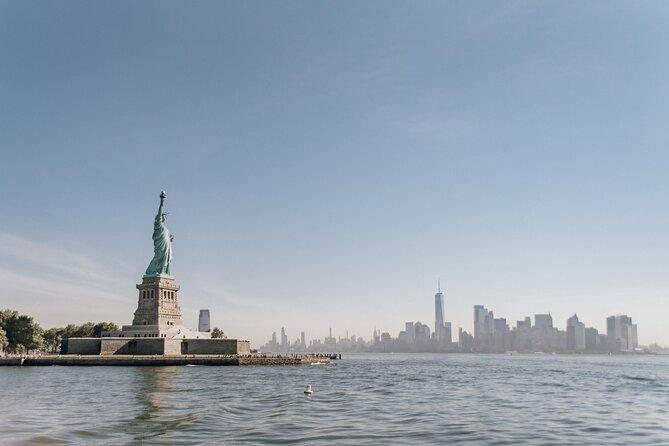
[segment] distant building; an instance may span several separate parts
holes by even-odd
[[[303,349],[306,349],[307,345],[306,344],[306,340],[305,333],[306,332],[302,331],[300,337],[300,342]]]
[[[199,313],[198,331],[201,332],[209,332],[211,331],[210,320],[210,311],[207,309],[201,309]]]
[[[431,337],[430,330],[429,326],[418,321],[413,324],[414,330],[414,342],[419,345],[425,345],[429,342]]]
[[[481,305],[474,305],[474,338],[477,345],[482,349],[488,349],[492,347],[492,334],[494,330],[494,317],[493,312]]]
[[[382,351],[392,351],[393,340],[391,336],[388,332],[384,332],[380,334],[380,343]]]
[[[493,321],[493,341],[492,345],[495,351],[500,351],[498,352],[506,351],[511,349],[511,338],[510,334],[509,327],[505,318],[494,318]]]
[[[400,331],[398,335],[398,341],[407,345],[409,345],[409,341],[407,332],[404,330],[402,331]]]
[[[597,338],[597,349],[601,351],[605,351],[609,350],[608,344],[608,340],[607,335],[602,333],[598,333]]]
[[[475,339],[483,337],[493,332],[494,317],[493,312],[481,305],[474,305],[474,337]]]
[[[531,324],[531,318],[529,317],[525,317],[523,321],[518,320],[516,324],[516,328],[519,330],[527,330],[531,329],[532,325]]]
[[[289,346],[288,345],[288,338],[286,334],[285,329],[283,326],[281,329],[281,348],[285,351],[287,351]]]
[[[566,350],[567,346],[567,341],[566,332],[559,330],[553,326],[552,316],[549,314],[535,314],[535,325],[528,331],[527,336],[520,336],[516,343],[518,347],[525,350],[534,351],[552,352]]]
[[[535,314],[535,327],[544,328],[553,328],[553,323],[552,316],[549,314]]]
[[[406,340],[409,345],[413,344],[415,340],[415,334],[414,323],[412,322],[406,322],[405,325],[405,330],[407,334],[407,338]]]
[[[330,326],[329,331],[329,335],[325,339],[324,345],[327,350],[332,351],[336,349],[337,343],[337,339],[332,336],[332,329]]]
[[[446,346],[450,349],[453,341],[452,338],[452,327],[451,322],[445,322],[444,325],[443,334],[440,343],[442,346]]]
[[[458,350],[465,352],[470,352],[474,349],[475,345],[474,337],[470,333],[463,331],[460,326],[458,329]]]
[[[495,318],[493,321],[494,324],[493,327],[494,332],[497,333],[508,332],[509,328],[507,322],[505,318]]]
[[[443,342],[445,338],[444,303],[444,296],[440,289],[440,285],[438,285],[438,291],[435,295],[435,326],[434,330],[436,341],[439,343]]]
[[[590,327],[585,328],[585,345],[587,351],[597,351],[605,349],[603,345],[600,345],[598,333],[597,329]]]
[[[566,330],[567,350],[582,351],[586,350],[586,332],[585,325],[581,322],[579,320],[576,314],[575,314],[567,320],[567,332]]]
[[[632,318],[626,315],[616,315],[607,318],[607,340],[609,349],[615,351],[632,351],[638,347],[637,328],[636,324],[633,325]]]
[[[638,348],[638,342],[637,325],[635,324],[629,324],[628,327],[627,337],[628,341],[628,348],[631,350]]]

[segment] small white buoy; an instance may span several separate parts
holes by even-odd
[[[304,394],[309,395],[311,395],[313,393],[311,385],[307,385],[306,390],[305,389]]]

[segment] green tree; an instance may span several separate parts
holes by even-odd
[[[111,322],[101,322],[94,324],[90,321],[81,325],[70,324],[65,327],[58,327],[49,329],[44,332],[45,347],[48,352],[53,353],[58,353],[63,339],[74,337],[100,337],[103,331],[115,331],[120,330],[118,326]]]
[[[18,311],[9,309],[4,309],[0,310],[0,328],[3,328],[5,332],[7,331],[5,327],[6,327],[6,325],[10,320],[18,318],[19,314]]]
[[[8,346],[8,337],[6,331],[6,326],[7,322],[14,317],[18,317],[18,313],[15,310],[3,309],[0,312],[0,351],[4,351]]]
[[[77,328],[72,336],[73,337],[93,337],[94,332],[95,324],[91,322],[87,322],[83,324],[77,327]]]
[[[62,328],[62,339],[66,339],[70,337],[74,337],[76,336],[78,331],[79,331],[79,326],[74,324],[68,324],[67,326]]]
[[[104,331],[118,331],[119,327],[114,323],[110,322],[100,322],[96,324],[95,323],[93,330],[93,336],[96,337],[101,337],[101,333]]]
[[[60,349],[61,342],[64,337],[65,332],[65,328],[52,328],[45,331],[43,337],[44,337],[45,345],[46,350],[51,353],[59,353]]]
[[[19,353],[42,349],[51,353],[59,353],[62,340],[72,337],[100,337],[103,331],[116,331],[120,328],[112,322],[101,322],[97,323],[89,322],[80,325],[70,324],[64,327],[51,328],[45,331],[29,316],[19,314],[16,310],[2,309],[0,313],[0,351],[5,347],[8,352]]]
[[[216,327],[211,330],[211,338],[224,338],[225,336],[222,330],[217,327]]]
[[[26,315],[20,315],[14,310],[2,310],[0,313],[0,327],[5,331],[7,339],[7,349],[9,352],[20,353],[40,349],[43,344],[43,331],[39,325],[30,317]]]
[[[7,346],[8,342],[6,334],[4,330],[5,329],[0,328],[0,352],[4,351],[4,350]]]

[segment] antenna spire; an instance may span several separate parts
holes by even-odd
[[[438,278],[438,293],[441,293],[440,280],[440,278]]]

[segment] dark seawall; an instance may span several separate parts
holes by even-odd
[[[219,366],[262,365],[295,365],[319,363],[330,363],[330,355],[265,356],[261,355],[242,356],[230,355],[186,355],[170,356],[148,355],[144,356],[134,355],[111,355],[107,356],[93,355],[51,355],[45,356],[11,357],[0,358],[0,366],[173,366],[196,365]]]

